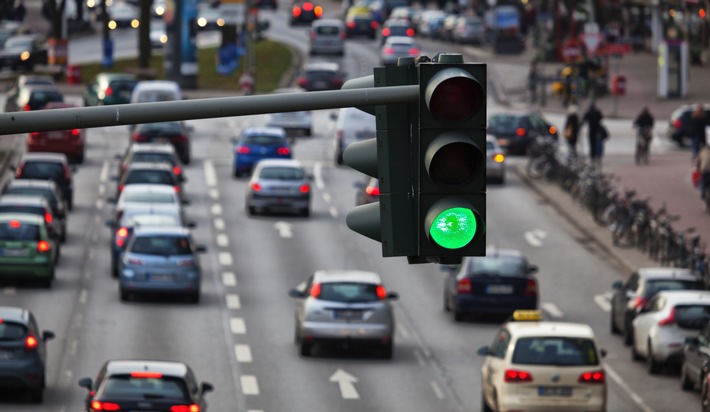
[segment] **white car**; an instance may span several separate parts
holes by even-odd
[[[338,165],[343,165],[343,152],[348,145],[354,142],[374,138],[376,137],[376,121],[374,116],[351,107],[341,108],[337,117],[335,143],[335,158]]]
[[[688,290],[667,290],[659,292],[652,297],[646,309],[635,317],[632,323],[632,331],[633,337],[631,350],[633,359],[638,360],[645,359],[649,373],[654,374],[659,372],[666,363],[681,363],[683,354],[683,345],[686,337],[696,337],[710,313],[710,291]]]
[[[160,204],[173,205],[180,207],[188,202],[181,200],[179,193],[175,191],[174,187],[168,185],[150,184],[132,184],[125,187],[116,202],[114,221],[114,226],[119,224],[124,210],[130,207],[148,204]]]
[[[114,28],[127,27],[138,27],[139,17],[139,12],[136,6],[124,2],[117,2],[108,7],[108,12],[110,20],[109,25],[110,28],[113,21]]]
[[[130,103],[158,102],[165,101],[174,101],[183,99],[181,88],[177,82],[168,80],[147,80],[138,82],[133,90]]]
[[[150,34],[149,32],[150,43],[152,48],[161,48],[167,43],[168,39],[165,21],[161,19],[153,19],[150,23]]]
[[[500,184],[504,184],[505,180],[506,167],[505,166],[505,156],[502,149],[499,145],[496,138],[490,135],[487,135],[486,140],[486,176],[487,180]]]
[[[492,344],[478,350],[478,354],[486,357],[482,367],[482,411],[495,411],[528,410],[532,405],[539,411],[606,411],[607,399],[606,374],[602,359],[606,352],[599,349],[592,328],[586,324],[542,321],[541,311],[514,311],[513,320],[504,323],[496,334]]]

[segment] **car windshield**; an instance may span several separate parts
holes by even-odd
[[[22,223],[15,220],[0,223],[0,240],[19,241],[36,241],[40,240],[40,233],[39,226],[35,224]]]
[[[8,341],[23,339],[26,333],[26,329],[23,325],[8,321],[4,321],[0,323],[0,341]]]
[[[56,162],[26,162],[22,167],[20,177],[27,179],[39,179],[43,180],[52,179],[61,179],[64,174],[64,168],[63,164]]]
[[[663,279],[661,280],[649,280],[646,285],[644,296],[649,297],[649,298],[657,293],[657,292],[667,290],[694,290],[701,289],[702,284],[700,282],[692,280]]]
[[[63,102],[63,96],[60,92],[54,91],[36,91],[31,94],[29,101],[29,106],[34,107],[42,106],[50,102]]]
[[[143,152],[141,153],[134,153],[131,160],[133,162],[157,163],[161,163],[165,162],[167,163],[174,164],[174,159],[171,154],[167,153],[147,152]]]
[[[516,343],[512,358],[512,364],[541,365],[570,366],[585,366],[598,365],[599,361],[594,343],[591,339],[584,338],[562,337],[528,337],[524,338],[519,338]]]
[[[263,179],[286,180],[304,180],[304,175],[303,171],[299,168],[293,167],[264,167],[259,174],[259,178]]]
[[[488,128],[504,133],[511,133],[521,126],[523,121],[523,117],[514,115],[497,115],[489,117]]]
[[[677,325],[684,329],[689,329],[700,330],[707,322],[710,318],[710,306],[706,305],[676,305],[674,308],[674,318]]]
[[[109,377],[100,388],[102,397],[119,400],[137,399],[141,400],[148,399],[174,399],[187,400],[188,398],[185,382],[176,378],[168,377],[152,378],[132,377],[129,375],[115,375]]]
[[[259,135],[256,134],[252,135],[247,135],[244,139],[244,143],[250,145],[274,146],[281,145],[285,144],[285,140],[282,136],[266,135]]]
[[[176,198],[173,194],[169,193],[162,193],[140,192],[133,192],[131,193],[126,193],[124,199],[125,202],[134,203],[176,203]]]
[[[340,31],[339,27],[335,26],[320,26],[315,30],[317,34],[322,35],[337,35],[341,32]]]
[[[526,274],[524,269],[526,264],[524,260],[520,258],[510,257],[503,258],[499,257],[473,257],[467,271],[469,275],[488,275],[511,276],[520,276]]]
[[[336,76],[336,73],[332,71],[324,70],[309,70],[305,72],[305,76],[308,78],[313,79],[328,79],[332,78]]]
[[[341,282],[327,282],[321,284],[321,290],[318,299],[321,300],[346,303],[367,302],[371,302],[380,300],[377,294],[377,285],[369,283]]]
[[[114,80],[109,83],[109,87],[113,93],[128,92],[132,91],[138,81],[132,80]]]
[[[134,170],[130,171],[123,184],[147,183],[145,184],[174,184],[174,177],[171,172],[159,170]]]
[[[131,253],[154,255],[187,255],[192,254],[189,240],[185,237],[152,235],[154,236],[144,236],[136,237],[130,249]]]
[[[32,48],[33,42],[32,38],[24,38],[17,37],[13,38],[10,38],[5,42],[4,49],[23,49],[28,50]]]
[[[121,224],[127,226],[179,226],[180,224],[177,217],[173,215],[147,214],[143,215],[135,215],[129,216],[124,218]]]

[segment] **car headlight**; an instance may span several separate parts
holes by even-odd
[[[205,27],[207,23],[207,22],[206,18],[202,17],[200,17],[197,21],[198,26],[203,27]]]
[[[23,51],[20,55],[20,59],[23,61],[27,61],[30,57],[30,55],[29,51]]]
[[[122,273],[124,277],[129,278],[133,278],[135,275],[135,271],[132,269],[123,269],[123,271]]]

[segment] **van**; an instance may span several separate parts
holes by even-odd
[[[138,82],[132,93],[130,103],[140,103],[157,102],[182,100],[183,97],[181,89],[177,82],[165,80],[149,80]]]
[[[352,143],[376,137],[376,123],[375,116],[364,112],[352,107],[341,108],[337,116],[335,143],[335,160],[338,165],[343,165],[343,153],[346,147]]]
[[[313,22],[309,32],[310,46],[310,55],[323,54],[329,54],[344,55],[345,37],[345,27],[342,21],[335,19],[321,19]]]

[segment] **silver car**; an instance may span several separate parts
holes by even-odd
[[[402,57],[415,57],[420,55],[420,48],[414,38],[405,36],[391,36],[393,37],[388,37],[381,49],[380,56],[381,65],[396,65],[399,58]]]
[[[311,136],[313,128],[312,113],[311,111],[297,111],[293,112],[278,113],[266,114],[266,127],[279,127],[284,129],[289,136],[292,132],[296,134],[301,134],[305,136]],[[282,88],[274,90],[273,94],[293,93],[306,91],[300,88]]]
[[[486,180],[500,184],[504,184],[506,171],[505,162],[505,156],[502,149],[499,145],[497,139],[491,135],[487,135],[486,142]]]
[[[309,356],[314,344],[367,345],[381,348],[382,356],[388,359],[392,357],[395,326],[393,311],[390,301],[398,299],[398,294],[386,291],[378,274],[372,272],[352,270],[316,271],[309,279],[290,291],[289,296],[297,299],[295,314],[295,342],[299,347],[300,356]]]
[[[336,133],[334,141],[335,149],[335,162],[339,165],[343,165],[343,153],[347,146],[355,142],[370,139],[376,137],[376,117],[353,107],[346,108],[341,108],[336,117],[337,121],[336,126]]]
[[[305,217],[310,216],[311,190],[311,176],[307,174],[300,162],[294,159],[266,159],[258,162],[253,172],[247,187],[246,204],[246,211],[249,216],[266,210],[279,211],[294,211]]]
[[[346,32],[344,23],[338,19],[321,19],[313,22],[309,32],[310,46],[309,55],[324,54],[336,54],[340,56],[344,55],[345,51],[345,44]]]
[[[158,294],[178,294],[187,295],[191,302],[198,303],[200,298],[201,269],[198,254],[207,251],[203,245],[195,245],[188,228],[176,227],[138,227],[134,229],[133,235],[120,261],[119,278],[119,295],[121,301],[126,301],[133,294],[145,293]]]

